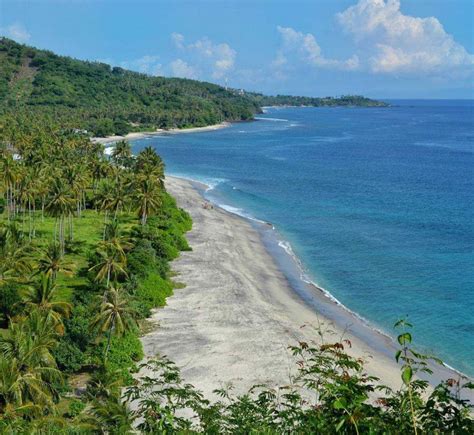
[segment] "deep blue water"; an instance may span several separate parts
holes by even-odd
[[[147,145],[155,146],[166,162],[169,173],[203,181],[214,187],[207,194],[216,202],[233,207],[239,212],[273,223],[283,239],[289,242],[312,280],[375,326],[393,335],[392,324],[406,314],[414,325],[415,341],[419,348],[432,352],[459,370],[474,376],[474,101],[393,101],[394,106],[389,108],[271,108],[256,122],[235,124],[229,128],[217,131],[155,137],[134,142],[135,151]]]

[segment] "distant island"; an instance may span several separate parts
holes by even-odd
[[[215,84],[186,79],[151,76],[108,65],[104,63],[78,60],[20,44],[6,38],[0,38],[0,115],[7,113],[53,119],[64,127],[83,131],[93,136],[124,135],[131,132],[178,128],[200,127],[217,124],[227,121],[251,121],[256,113],[261,113],[261,106],[350,106],[377,107],[386,106],[386,103],[359,96],[326,97],[320,98],[281,95],[268,96],[258,93],[226,88]]]

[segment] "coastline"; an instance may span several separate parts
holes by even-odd
[[[338,341],[343,337],[351,341],[352,345],[348,352],[367,361],[367,371],[392,388],[397,389],[401,386],[400,372],[394,358],[372,347],[357,335],[350,324],[343,326],[316,310],[300,296],[268,251],[262,236],[251,222],[216,206],[209,208],[202,207],[205,200],[199,191],[207,187],[179,178],[167,176],[167,190],[176,198],[179,206],[191,213],[194,224],[188,238],[193,251],[183,253],[173,264],[173,269],[177,274],[176,280],[187,284],[184,289],[176,290],[164,308],[155,310],[149,321],[160,326],[141,338],[146,356],[166,355],[182,369],[183,378],[209,396],[214,389],[222,387],[224,382],[233,382],[236,392],[243,393],[252,385],[264,383],[270,386],[287,385],[296,371],[296,364],[287,347],[299,341],[318,341],[317,327],[327,331],[326,341]]]
[[[270,386],[287,385],[296,371],[296,365],[287,348],[299,341],[318,341],[317,327],[332,331],[326,334],[326,341],[338,341],[343,337],[351,341],[350,354],[365,361],[368,374],[381,378],[381,383],[395,389],[401,388],[400,370],[393,357],[397,348],[392,338],[371,326],[367,321],[341,304],[322,288],[302,279],[297,257],[291,258],[279,243],[272,224],[243,217],[214,205],[211,209],[203,209],[203,203],[208,202],[204,195],[209,186],[193,180],[167,176],[167,189],[177,200],[179,205],[190,213],[194,222],[193,230],[188,234],[193,251],[184,253],[173,264],[173,269],[177,274],[177,281],[185,283],[186,287],[169,298],[165,307],[154,311],[150,321],[159,327],[142,338],[145,356],[167,355],[181,367],[184,379],[208,394],[230,381],[238,393],[244,393],[252,385],[264,383]],[[462,375],[453,368],[432,363],[433,376],[425,377],[433,386],[444,380]],[[474,398],[470,391],[462,396],[473,402]]]
[[[229,122],[221,122],[223,123],[211,125],[203,127],[196,127],[181,129],[177,128],[169,129],[158,129],[154,131],[146,132],[135,132],[129,133],[124,136],[117,135],[104,137],[105,138],[97,137],[92,137],[90,142],[96,143],[105,144],[103,145],[110,144],[109,145],[122,140],[136,140],[155,136],[172,134],[193,133],[203,132],[208,131],[212,131],[228,127],[232,124]]]

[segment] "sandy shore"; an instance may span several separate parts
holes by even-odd
[[[386,385],[397,388],[401,385],[399,370],[392,357],[382,353],[376,354],[368,344],[340,326],[332,323],[299,298],[263,244],[260,233],[247,220],[218,208],[208,209],[203,208],[203,198],[189,181],[167,176],[167,189],[192,216],[195,225],[187,237],[194,251],[184,253],[173,264],[173,270],[178,273],[177,280],[186,284],[186,288],[177,290],[168,300],[167,306],[154,312],[151,321],[160,325],[142,338],[146,356],[166,355],[181,367],[184,379],[208,394],[228,381],[234,383],[236,392],[243,392],[255,384],[284,385],[289,383],[291,374],[295,372],[294,360],[287,348],[298,341],[317,340],[316,328],[320,325],[331,328],[336,334],[327,336],[328,341],[334,341],[343,335],[352,342],[351,354],[366,359],[369,373],[380,377]]]
[[[227,127],[231,124],[228,122],[223,122],[223,123],[202,127],[189,128],[183,129],[173,128],[175,129],[158,129],[154,131],[146,132],[138,132],[130,133],[124,136],[110,136],[102,138],[96,137],[91,138],[92,143],[110,144],[122,140],[134,140],[152,136],[167,134],[195,133],[197,132],[212,131]]]

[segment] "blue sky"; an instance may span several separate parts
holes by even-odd
[[[322,0],[184,1],[40,0],[19,1],[0,0],[0,33],[24,43],[81,59],[97,60],[151,74],[194,78],[271,94],[282,93],[322,96],[354,93],[383,98],[474,98],[474,39],[473,30],[474,2],[470,0]]]

